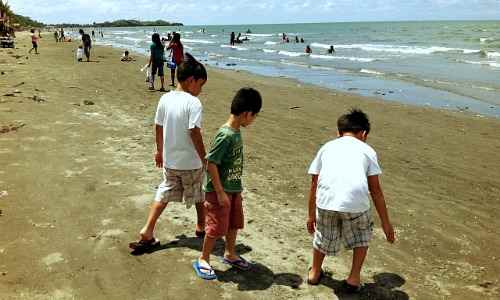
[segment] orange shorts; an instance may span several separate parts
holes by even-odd
[[[244,229],[244,219],[241,193],[227,193],[230,201],[230,205],[226,207],[221,206],[218,202],[216,192],[207,192],[205,195],[205,207],[207,208],[206,215],[206,235],[211,238],[218,238],[226,235],[229,229]]]

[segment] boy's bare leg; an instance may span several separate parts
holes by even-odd
[[[203,247],[201,256],[199,257],[199,261],[200,263],[209,265],[210,261],[210,255],[216,243],[217,238],[213,238],[206,235],[204,239]]]
[[[239,259],[239,256],[236,254],[235,245],[237,233],[238,229],[229,229],[225,237],[225,252],[224,257],[229,260],[232,261]]]
[[[203,203],[198,203],[196,204],[197,218],[196,231],[201,232],[205,231],[205,216],[206,216],[204,203],[202,202]]]
[[[164,87],[164,76],[160,76],[161,86],[162,90]]]
[[[348,284],[352,285],[359,286],[361,282],[360,274],[366,255],[367,255],[368,247],[360,247],[358,248],[354,248],[353,251],[353,256],[351,272],[349,276],[346,280]]]
[[[320,276],[322,268],[322,266],[325,256],[325,254],[314,248],[313,249],[313,260],[311,269],[309,271],[308,275],[308,279],[311,281],[316,282]]]
[[[151,240],[153,237],[154,230],[157,220],[165,208],[166,208],[167,204],[162,202],[154,201],[154,202],[151,207],[147,221],[146,225],[142,228],[140,232],[141,238],[143,240]]]
[[[171,86],[176,86],[174,85],[175,73],[175,69],[171,69]]]

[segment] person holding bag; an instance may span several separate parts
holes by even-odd
[[[166,64],[170,68],[171,72],[171,86],[175,86],[175,75],[176,67],[181,64],[184,58],[184,55],[183,46],[180,40],[180,34],[178,33],[174,33],[171,41],[167,48],[167,50],[171,50],[171,61]]]

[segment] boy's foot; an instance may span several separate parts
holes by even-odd
[[[226,264],[231,265],[231,266],[244,271],[248,270],[252,267],[251,266],[248,261],[247,261],[243,258],[241,256],[234,260],[231,260],[225,257],[224,257],[222,261]]]
[[[129,243],[129,248],[130,248],[137,251],[147,251],[156,247],[160,245],[160,241],[154,237],[148,240],[142,240],[142,239],[136,242]]]
[[[192,265],[198,277],[199,277],[206,280],[212,280],[217,279],[215,272],[211,266],[206,262],[202,260],[198,259],[194,261]]]
[[[150,85],[149,90],[154,91],[155,89],[155,88],[151,86]]]
[[[321,268],[319,275],[315,277],[313,276],[311,276],[311,268],[309,268],[309,270],[307,278],[307,284],[310,285],[315,285],[313,286],[319,285],[319,284],[321,280],[324,275],[324,272]]]
[[[170,86],[175,87],[175,84],[173,83],[171,84],[170,85]]]
[[[166,91],[163,87],[158,90],[161,92],[166,92]]]
[[[361,290],[361,286],[359,285],[354,285],[350,284],[345,280],[343,280],[342,283],[342,290],[346,292],[347,293],[354,294],[352,293],[357,293]]]

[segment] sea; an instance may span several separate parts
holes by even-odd
[[[266,76],[291,78],[300,82],[397,102],[473,113],[479,116],[489,116],[500,117],[500,21],[423,21],[419,22],[360,22],[338,23],[201,26],[163,27],[103,28],[104,38],[96,37],[96,44],[107,45],[148,55],[152,34],[157,31],[162,37],[173,31],[179,32],[185,49],[207,65],[224,69],[243,70]],[[231,46],[229,41],[231,32],[240,33],[245,42]],[[307,55],[304,50],[308,44],[313,52]],[[335,52],[331,54],[327,53],[329,46],[334,46]],[[289,42],[283,41],[283,33],[288,37]]]

